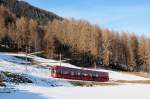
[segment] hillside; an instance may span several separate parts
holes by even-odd
[[[110,73],[110,81],[105,83],[99,83],[90,87],[83,84],[83,86],[76,86],[71,83],[67,80],[63,79],[55,79],[50,77],[50,67],[53,65],[59,65],[59,61],[48,59],[41,58],[33,55],[32,56],[28,56],[28,60],[27,71],[26,70],[26,62],[25,58],[26,56],[25,54],[7,53],[0,53],[0,75],[4,75],[4,82],[6,85],[6,87],[1,87],[0,85],[0,95],[2,99],[24,99],[28,98],[29,99],[33,98],[38,99],[82,99],[97,99],[104,98],[106,99],[115,98],[119,96],[123,99],[131,98],[135,96],[135,92],[137,97],[136,99],[140,99],[142,95],[143,99],[149,99],[149,95],[148,90],[150,89],[149,84],[140,84],[137,82],[137,84],[116,82],[121,80],[123,81],[145,81],[149,80],[148,78],[144,78],[139,76],[137,76],[130,74],[125,74],[120,72],[116,72],[111,70],[104,70]],[[63,67],[64,66],[75,68],[80,68],[75,66],[68,63],[62,63]],[[104,71],[103,69],[99,69],[99,70]],[[91,81],[86,83],[91,83],[92,85]],[[79,94],[81,95],[76,95]]]
[[[48,12],[32,6],[24,1],[10,0],[0,0],[0,4],[5,6],[1,6],[0,13],[0,51],[13,52],[25,52],[29,53],[36,52],[43,52],[41,56],[52,59],[59,59],[60,52],[63,59],[68,59],[69,63],[82,67],[93,67],[96,65],[102,66],[106,66],[114,69],[119,70],[134,72],[149,72],[150,70],[150,40],[142,36],[140,37],[134,34],[126,32],[122,32],[112,31],[108,29],[102,28],[100,26],[92,24],[85,20],[67,19],[60,20],[62,18],[50,12]],[[39,25],[39,22],[44,23]],[[47,21],[52,20],[54,21]]]
[[[0,5],[3,5],[7,8],[12,12],[19,18],[22,16],[24,16],[29,19],[35,19],[41,23],[45,24],[45,22],[46,24],[48,20],[58,19],[62,19],[62,17],[60,17],[52,12],[46,11],[39,8],[33,6],[24,1],[12,0],[0,0]]]

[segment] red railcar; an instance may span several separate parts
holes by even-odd
[[[83,69],[73,68],[61,66],[52,66],[51,71],[51,76],[54,78],[60,78],[69,79],[78,80],[93,81],[101,82],[105,82],[109,80],[109,77],[108,72],[98,71],[91,70],[87,69]]]

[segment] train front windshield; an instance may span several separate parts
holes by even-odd
[[[56,70],[54,69],[52,69],[51,72],[51,74],[56,74]]]

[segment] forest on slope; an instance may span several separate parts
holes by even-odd
[[[42,24],[46,24],[47,22],[47,21],[55,19],[62,19],[64,18],[60,17],[57,15],[51,12],[43,10],[39,8],[35,7],[24,1],[20,0],[0,0],[0,5],[2,5],[6,7],[6,8],[10,10],[10,12],[14,13],[18,19],[19,18],[22,16],[24,16],[28,19],[34,18],[37,22],[38,20],[38,23]]]
[[[24,16],[17,17],[16,13],[9,10],[9,9],[2,5],[0,8],[0,45],[0,51],[6,51],[6,47],[9,51],[20,52],[25,52],[29,53],[33,52],[44,51],[42,56],[44,57],[57,59],[59,54],[62,54],[63,58],[67,58],[71,59],[70,62],[79,66],[86,66],[84,67],[94,66],[94,64],[100,64],[104,66],[111,66],[117,69],[123,68],[124,70],[135,71],[144,71],[148,72],[150,69],[150,39],[146,38],[143,36],[139,37],[134,34],[129,33],[125,32],[120,32],[112,31],[108,29],[104,29],[97,25],[93,25],[88,22],[84,20],[66,19],[59,19],[55,18],[52,20],[47,21],[47,24],[43,25],[37,20],[31,17],[31,18]]]

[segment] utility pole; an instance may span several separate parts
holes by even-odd
[[[149,78],[150,76],[150,58],[149,60]]]
[[[62,55],[61,57],[61,51],[59,56],[60,60],[60,67],[61,65],[61,59]]]
[[[27,56],[27,45],[26,47],[26,62],[25,71],[27,74],[28,69],[27,71],[27,61],[28,63]]]
[[[96,63],[94,60],[94,64],[95,70],[97,68]]]

